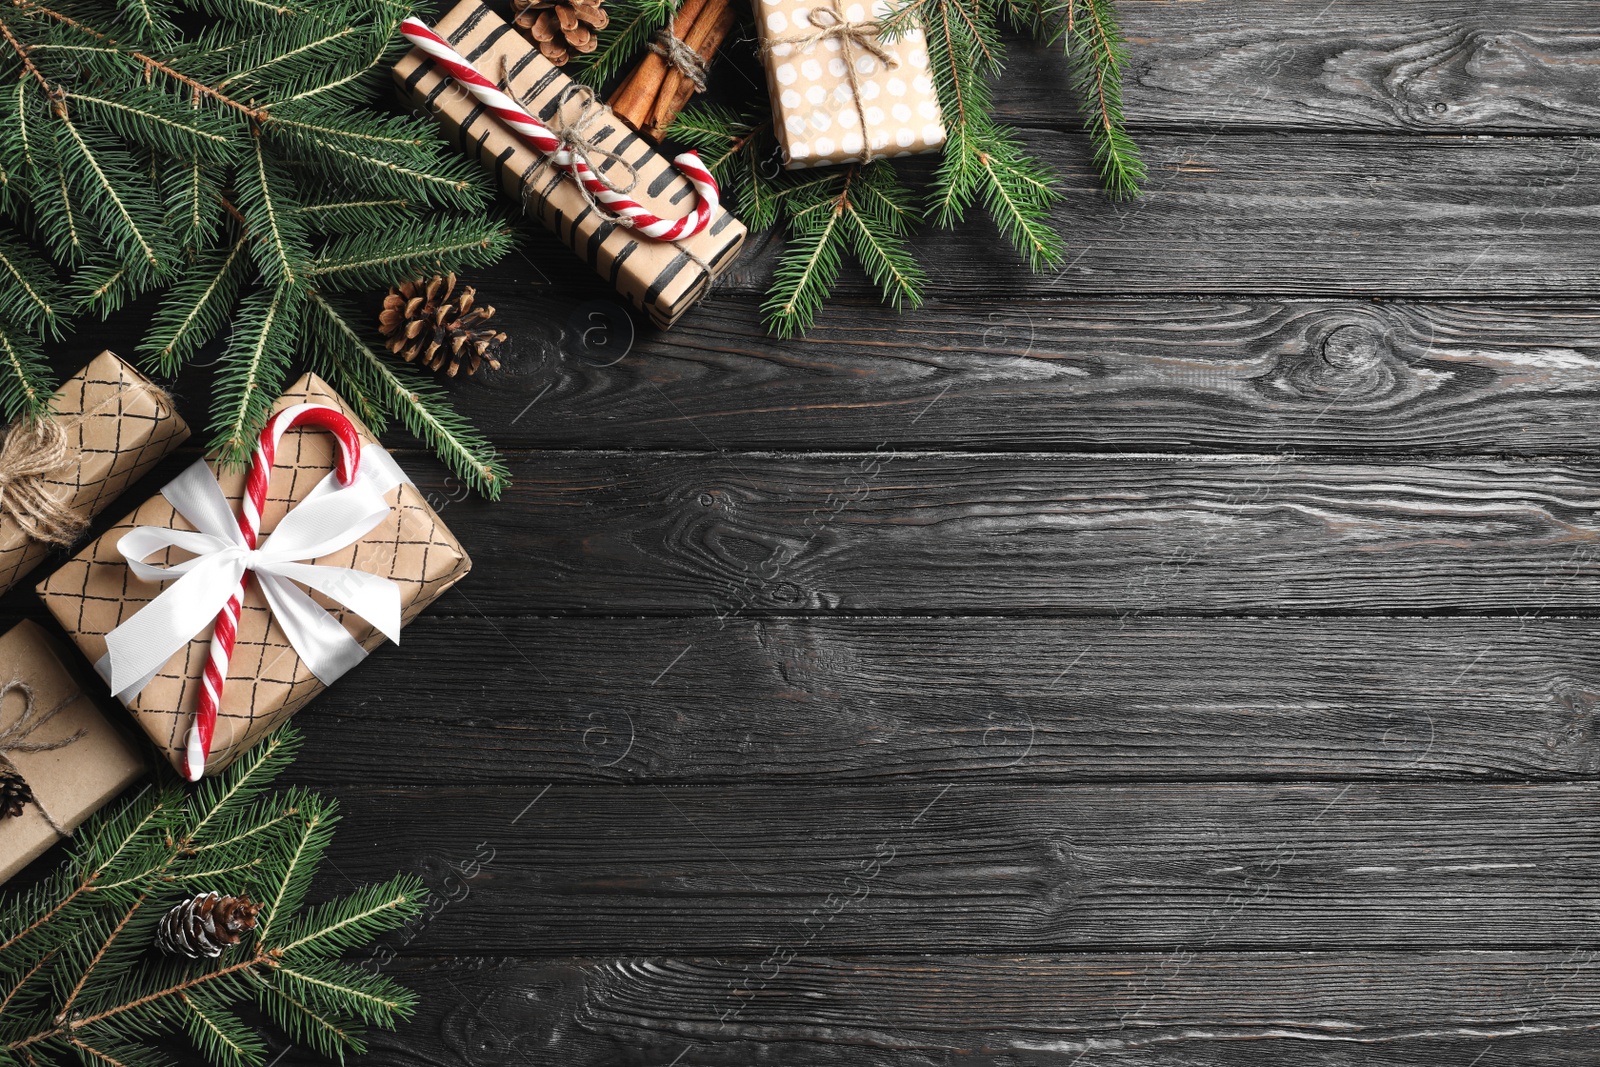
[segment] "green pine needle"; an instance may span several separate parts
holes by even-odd
[[[1126,131],[1122,100],[1122,77],[1130,56],[1110,0],[1067,0],[1069,29],[1061,33],[1080,93],[1097,165],[1105,188],[1114,198],[1135,196],[1148,175],[1139,151]]]
[[[585,55],[581,53],[573,57],[569,65],[580,81],[597,88],[636,63],[647,42],[656,31],[668,25],[682,0],[613,0],[606,8],[609,18],[608,26],[599,32],[596,51]]]
[[[407,875],[307,909],[300,904],[319,866],[333,804],[303,790],[270,790],[298,746],[298,736],[285,727],[193,792],[174,782],[147,788],[91,817],[72,840],[66,861],[31,890],[0,894],[0,1063],[31,1067],[103,1064],[107,1067],[153,1067],[169,1063],[173,1044],[184,1039],[216,1067],[266,1067],[269,1049],[258,1028],[239,1015],[237,1008],[253,1001],[295,1042],[336,1057],[363,1050],[368,1027],[392,1027],[412,1014],[418,998],[392,980],[338,959],[419,915],[425,892],[416,878]],[[270,917],[217,960],[191,961],[160,956],[150,947],[164,912],[199,889],[247,896],[270,904]],[[308,848],[306,826],[315,820],[315,846]]]
[[[510,229],[495,220],[458,220],[442,218],[408,232],[346,235],[334,238],[306,267],[304,276],[319,288],[339,290],[361,289],[376,290],[387,286],[391,280],[487,265],[501,258],[510,248]]]
[[[38,343],[29,333],[0,318],[0,384],[0,405],[7,420],[22,416],[41,417],[47,414],[49,401],[54,389],[52,376]]]
[[[274,290],[260,290],[252,293],[242,301],[232,338],[226,348],[215,384],[211,415],[215,433],[208,446],[226,467],[237,469],[249,464],[258,434],[285,382],[295,350],[296,326],[302,294],[296,287],[287,283]]]
[[[161,290],[159,307],[137,348],[163,376],[176,373],[211,339],[232,326],[213,391],[211,442],[228,464],[242,462],[278,391],[297,368],[324,363],[307,334],[312,296],[344,289],[383,290],[421,271],[488,265],[509,249],[508,227],[482,215],[494,194],[487,174],[444,144],[435,124],[425,117],[392,113],[388,68],[406,49],[394,30],[411,8],[400,0],[59,0],[16,0],[4,12],[0,62],[11,76],[0,90],[0,407],[7,415],[44,410],[50,384],[36,342],[64,336],[74,315],[110,313],[140,294]],[[478,471],[473,483],[492,488],[501,477],[491,448],[446,404],[442,390],[398,385],[407,378],[367,374],[383,388],[351,401],[378,419],[391,410],[423,430],[453,468]],[[377,339],[375,323],[351,328],[363,346]]]
[[[153,358],[162,376],[174,375],[186,360],[226,326],[245,274],[249,239],[241,237],[230,248],[206,254],[172,289],[174,299],[167,301],[157,310],[151,330],[139,346],[138,351]]]
[[[788,238],[763,309],[770,330],[780,338],[790,337],[809,328],[836,280],[842,265],[842,251],[851,231],[844,217],[848,186],[857,172],[853,166],[846,174],[837,176],[831,186],[808,195],[793,204],[788,226]]]
[[[493,446],[452,408],[439,384],[407,364],[400,363],[372,348],[352,322],[358,321],[350,310],[313,292],[307,304],[306,335],[317,351],[325,354],[329,376],[344,395],[352,399],[370,426],[385,415],[397,416],[410,431],[436,452],[443,462],[470,487],[492,501],[499,498],[509,483],[509,472]]]

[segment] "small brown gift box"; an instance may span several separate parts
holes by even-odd
[[[219,773],[263,736],[293,715],[325,688],[293,650],[255,582],[246,595],[205,773]],[[159,493],[83,550],[37,587],[47,606],[90,660],[100,666],[107,649],[105,635],[161,593],[166,586],[134,577],[116,544],[134,526],[193,529]],[[319,564],[358,569],[392,579],[400,586],[403,623],[410,620],[469,571],[471,559],[414,486],[405,482],[385,494],[393,509],[374,529],[346,548],[314,561]],[[181,774],[185,736],[194,717],[211,631],[207,626],[126,705]],[[337,445],[330,433],[298,428],[285,434],[277,450],[260,531],[268,535],[294,503],[306,495],[333,469]],[[295,383],[276,404],[274,410],[309,401],[336,407],[352,420],[365,443],[376,447],[376,439],[338,395],[318,377],[308,374]],[[371,651],[384,637],[358,616],[313,593],[363,647]],[[244,471],[219,473],[223,493],[236,509],[243,494]],[[170,549],[148,561],[171,564],[185,557]]]
[[[667,328],[709,290],[710,282],[736,260],[747,229],[723,207],[703,232],[679,242],[656,241],[614,224],[587,202],[575,180],[546,162],[544,156],[523,142],[421,52],[414,48],[395,66],[394,75],[411,102],[436,114],[448,137],[499,175],[504,190],[539,218],[601,276],[660,327]],[[478,0],[463,0],[439,21],[434,30],[484,74],[546,123],[554,123],[559,96],[572,81],[542,57],[539,51]],[[590,161],[600,174],[625,186],[628,176],[619,159],[634,167],[638,179],[629,195],[661,218],[677,218],[693,209],[695,193],[690,183],[649,143],[596,101],[603,117],[588,126],[585,136],[602,152]],[[560,109],[568,120],[573,119],[578,106],[570,102]]]
[[[165,393],[108,350],[62,384],[50,401],[50,408],[66,435],[71,466],[62,474],[44,479],[48,492],[84,520],[90,519],[189,437],[190,429],[173,408]],[[54,546],[31,538],[12,521],[0,517],[0,593],[4,593],[48,555]]]
[[[0,638],[0,730],[1,767],[16,768],[36,797],[16,818],[0,818],[0,882],[5,882],[61,838],[56,828],[69,832],[144,774],[146,764],[137,746],[109,723],[60,658],[55,642],[36,624],[25,620]],[[80,737],[58,747],[40,751],[26,751],[26,745],[48,745],[64,741],[80,733]],[[7,686],[14,678],[31,690],[31,695],[18,686]]]
[[[774,128],[788,169],[868,160],[870,147],[872,157],[900,157],[931,151],[943,145],[946,139],[922,30],[917,28],[890,42],[877,34],[877,20],[889,15],[888,0],[755,0],[754,5],[774,115]]]

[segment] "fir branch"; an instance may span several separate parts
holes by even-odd
[[[385,977],[332,961],[323,960],[303,964],[279,962],[274,970],[274,982],[281,988],[294,991],[296,999],[309,1004],[334,1002],[369,1023],[391,1026],[411,1015],[417,1002],[417,996]]]
[[[296,313],[301,294],[292,285],[285,285],[251,294],[243,301],[232,340],[225,351],[216,382],[211,415],[216,429],[209,447],[226,466],[237,467],[248,463],[258,434],[283,383],[294,351]]]
[[[789,222],[789,238],[775,273],[774,281],[762,309],[770,330],[782,339],[808,329],[836,280],[842,264],[841,256],[843,229],[842,217],[850,186],[859,170],[852,166],[840,179],[838,192],[832,196],[812,197],[803,205],[796,208]]]
[[[298,952],[320,958],[328,957],[366,943],[378,934],[397,927],[418,913],[423,890],[420,881],[413,875],[401,875],[384,884],[364,887],[347,896],[313,908],[290,926],[285,936],[290,939],[275,946],[274,951],[286,960]]]
[[[408,365],[398,364],[370,348],[362,333],[349,324],[353,316],[316,292],[309,294],[306,335],[316,348],[329,353],[337,375],[348,385],[347,391],[366,396],[399,417],[408,430],[430,447],[460,479],[490,500],[498,499],[509,483],[509,473],[493,446],[452,409],[442,388]]]
[[[0,406],[7,420],[21,416],[42,417],[48,412],[48,404],[54,390],[51,373],[37,341],[0,318]],[[0,944],[1,951],[7,944]]]
[[[292,843],[284,869],[275,892],[263,903],[257,929],[257,938],[264,942],[268,942],[274,918],[292,912],[298,908],[309,885],[308,871],[314,870],[330,841],[333,820],[329,814],[319,810],[305,814]]]
[[[248,258],[245,254],[250,239],[241,236],[226,253],[207,255],[172,291],[172,297],[156,311],[151,329],[136,350],[155,359],[158,372],[166,377],[175,374],[185,360],[222,329],[235,302]]]
[[[910,194],[897,182],[893,169],[885,162],[877,162],[866,168],[846,202],[844,218],[852,235],[856,257],[869,277],[879,286],[885,300],[898,310],[904,305],[920,307],[926,276],[913,257],[905,241],[906,234],[918,218],[904,203]]]
[[[309,255],[307,237],[301,220],[296,217],[297,204],[293,195],[291,183],[274,160],[269,159],[263,148],[262,138],[253,138],[254,160],[241,177],[239,192],[242,210],[253,234],[257,237],[255,261],[270,285],[294,285],[301,266]]]
[[[363,1043],[348,1020],[338,1018],[331,1013],[321,1012],[256,974],[259,985],[257,1001],[278,1024],[296,1040],[303,1042],[324,1055],[337,1058],[342,1062],[346,1052],[360,1053],[366,1051]]]
[[[192,860],[209,844],[225,866],[264,872],[261,898],[270,897],[272,879],[307,880],[316,862],[307,853],[304,871],[290,871],[268,842],[284,840],[277,817],[287,810],[325,810],[319,798],[296,791],[277,801],[256,800],[293,750],[295,735],[282,730],[254,753],[193,794],[143,792],[126,803],[92,816],[68,859],[72,877],[55,876],[0,911],[31,916],[0,948],[13,979],[0,1002],[0,1063],[56,1067],[85,1062],[143,1067],[164,1063],[161,1036],[177,1027],[218,1067],[261,1067],[266,1045],[229,1008],[254,995],[295,1039],[334,1055],[362,1048],[361,1023],[390,1026],[411,1012],[416,998],[391,980],[328,958],[418,913],[421,885],[410,876],[371,886],[300,916],[279,915],[296,933],[284,938],[258,928],[256,936],[219,961],[151,960],[146,951],[162,910],[146,904],[153,887],[199,878],[205,872]],[[134,894],[100,898],[90,891],[99,873],[130,862],[145,872]],[[18,962],[14,954],[30,943],[32,954]]]
[[[60,99],[82,105],[121,137],[163,154],[183,157],[192,156],[211,162],[224,162],[233,154],[234,140],[231,132],[214,116],[199,112],[184,114],[166,95],[154,90],[136,86],[120,88],[115,96],[99,93],[62,91]]]
[[[321,287],[376,290],[384,288],[397,279],[482,266],[499,258],[509,249],[510,231],[500,223],[469,220],[438,219],[414,233],[350,235],[336,238],[305,268],[305,277]]]
[[[221,1067],[256,1067],[266,1060],[266,1046],[257,1035],[223,1008],[206,1002],[203,995],[186,992],[179,995],[187,1012],[186,1019],[189,1038],[202,1053]]]
[[[71,120],[63,107],[58,113],[59,126],[66,134],[74,153],[69,157],[98,191],[92,202],[99,206],[100,224],[126,264],[139,266],[148,274],[158,273],[163,264],[163,257],[158,250],[165,244],[159,237],[160,223],[153,210],[141,210],[142,205],[130,201],[130,190],[139,187],[127,165],[119,165],[104,157],[110,154],[92,149],[78,123]]]
[[[975,152],[982,177],[977,184],[988,212],[1006,238],[1026,257],[1031,269],[1037,272],[1059,264],[1065,256],[1065,242],[1049,224],[1049,209],[1059,196],[1054,176],[1020,150],[1011,139],[1008,131],[997,129],[990,132]]]
[[[50,268],[25,246],[15,243],[0,232],[0,319],[5,319],[37,335],[59,339],[62,332],[62,304],[64,295]]]
[[[1140,154],[1126,130],[1122,99],[1122,76],[1130,57],[1111,0],[1064,0],[1071,14],[1070,29],[1062,34],[1084,102],[1084,109],[1095,158],[1105,189],[1114,197],[1135,196],[1148,175]]]
[[[286,810],[265,817],[252,823],[232,836],[215,841],[192,846],[187,849],[189,855],[198,855],[218,849],[231,848],[259,835],[275,833],[285,823],[298,817],[300,813],[298,808],[292,807]]]
[[[259,122],[267,117],[265,112],[235,100],[211,86],[203,83],[142,52],[134,50],[118,50],[117,55],[124,55],[140,64],[148,71],[156,72],[243,114]],[[63,14],[32,0],[11,0],[24,13],[44,16],[113,47],[118,44],[115,40]]]

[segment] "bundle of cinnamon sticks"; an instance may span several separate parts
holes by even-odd
[[[653,49],[617,88],[608,101],[613,111],[641,134],[657,142],[697,90],[693,77],[668,58]],[[732,0],[685,0],[666,31],[701,60],[701,71],[709,65],[718,48],[738,19]]]

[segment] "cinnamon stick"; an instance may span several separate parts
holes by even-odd
[[[709,4],[692,26],[684,42],[709,65],[721,44],[733,29],[738,19],[738,13],[729,0],[709,0]],[[642,129],[653,140],[659,140],[697,90],[694,83],[674,68],[666,75],[648,124]]]
[[[695,91],[694,83],[658,53],[650,50],[607,101],[615,113],[629,125],[654,141],[658,141]],[[731,0],[685,0],[670,25],[670,31],[708,64],[738,18]]]

